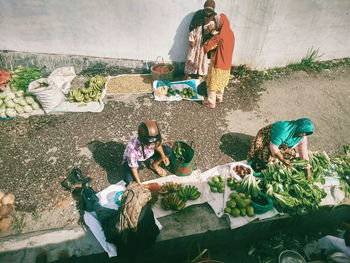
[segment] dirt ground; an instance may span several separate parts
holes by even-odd
[[[249,142],[261,127],[278,120],[289,120],[305,117],[312,119],[316,128],[315,132],[309,139],[309,149],[331,153],[341,152],[342,144],[350,144],[350,67],[343,67],[314,74],[299,72],[274,80],[266,81],[261,85],[256,85],[248,88],[238,83],[232,83],[225,93],[224,102],[214,109],[207,109],[198,103],[185,101],[177,102],[155,102],[150,94],[135,95],[131,94],[107,96],[104,110],[100,113],[72,113],[40,115],[0,122],[0,181],[0,190],[13,193],[16,197],[15,223],[12,230],[0,233],[0,237],[21,232],[28,232],[77,224],[80,217],[75,195],[63,189],[60,184],[73,168],[79,167],[85,175],[93,179],[91,186],[97,191],[121,180],[119,170],[123,152],[128,141],[136,132],[139,121],[150,119],[156,120],[161,128],[163,137],[170,142],[180,140],[193,144],[196,153],[195,160],[197,168],[203,171],[221,164],[244,159],[249,149]],[[146,168],[141,174],[143,181],[158,177]]]

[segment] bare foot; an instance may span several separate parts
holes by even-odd
[[[152,163],[151,168],[152,170],[156,172],[159,176],[163,177],[167,175],[166,171],[162,168],[158,166],[156,166],[153,164]]]

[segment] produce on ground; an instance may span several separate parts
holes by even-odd
[[[235,172],[235,174],[242,178],[244,178],[245,175],[251,174],[251,170],[250,168],[243,165],[237,165],[232,168],[233,172]]]
[[[231,177],[228,177],[226,182],[228,187],[230,187],[231,190],[236,190],[238,185],[239,185],[239,182],[235,179]]]
[[[218,193],[224,193],[224,188],[225,186],[224,177],[221,175],[217,176],[213,176],[208,182],[208,183],[210,187],[211,192]]]
[[[162,185],[158,191],[159,194],[165,195],[170,193],[174,193],[178,191],[182,188],[182,185],[175,182],[167,182],[163,184]]]
[[[224,212],[233,216],[234,217],[244,216],[248,216],[250,217],[254,216],[254,209],[251,204],[251,196],[241,193],[234,192],[230,194],[229,199],[226,203],[226,208],[225,206]]]
[[[196,96],[196,93],[190,88],[185,88],[178,94],[183,98],[185,98],[190,99],[195,96]]]
[[[272,198],[275,206],[280,211],[291,213],[307,210],[313,210],[317,209],[321,201],[326,195],[323,189],[316,185],[317,178],[308,182],[305,176],[304,171],[300,171],[292,167],[292,169],[281,164],[275,164],[269,163],[266,170],[262,170],[263,179],[261,183],[261,188],[264,189],[267,195]]]
[[[164,97],[167,96],[167,95],[169,91],[168,92],[168,87],[166,86],[162,86],[158,87],[155,91],[155,94],[160,97]]]
[[[42,78],[43,76],[41,72],[38,68],[33,68],[27,67],[29,68],[23,67],[18,67],[14,72],[10,81],[10,85],[11,89],[13,92],[21,90],[23,91],[27,91],[28,86],[31,82],[36,80]]]
[[[175,95],[180,93],[180,91],[179,90],[171,88],[170,86],[167,91],[167,94],[166,94],[168,97],[173,96],[177,96]]]
[[[136,74],[134,75],[121,75],[113,77],[107,82],[107,93],[110,94],[137,93],[147,93],[152,91],[152,79],[150,74]]]
[[[161,199],[161,207],[165,210],[170,210],[179,211],[185,208],[186,202],[187,201],[182,200],[179,196],[174,193],[173,193],[171,194],[170,194]]]
[[[89,103],[87,102],[97,101],[101,98],[102,92],[105,86],[107,79],[106,77],[99,75],[97,75],[93,77],[85,84],[85,87],[78,88],[70,91],[67,95],[67,100],[70,102],[84,102]]]
[[[339,154],[337,155],[336,155],[331,158],[331,162],[334,164],[332,170],[335,174],[332,175],[336,177],[340,180],[342,192],[343,190],[347,198],[348,197],[350,196],[350,156],[345,154]]]
[[[183,187],[178,191],[178,195],[181,199],[185,201],[190,200],[195,200],[199,198],[201,194],[197,187],[188,185],[188,186]]]
[[[12,224],[13,220],[11,216],[10,215],[13,210],[14,207],[15,197],[14,195],[10,193],[6,194],[0,191],[0,231],[4,231],[10,228]]]
[[[248,194],[254,197],[258,196],[261,192],[261,190],[258,184],[258,182],[256,178],[253,174],[249,174],[243,177],[242,181],[238,182],[237,185],[236,189],[240,192]]]
[[[31,113],[32,111],[40,108],[39,104],[36,102],[34,97],[30,96],[25,96],[24,90],[20,90],[14,93],[6,91],[0,93],[0,118],[15,117],[19,114],[27,113]]]

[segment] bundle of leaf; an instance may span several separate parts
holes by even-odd
[[[84,102],[89,103],[87,102],[97,101],[101,98],[102,94],[102,90],[104,89],[107,78],[103,76],[97,75],[93,77],[92,77],[89,82],[85,83],[85,87],[78,88],[70,91],[67,95],[67,100],[70,102]]]
[[[218,193],[224,193],[224,188],[225,186],[224,177],[221,175],[217,176],[213,176],[208,182],[208,183],[210,187],[211,192]]]
[[[41,78],[43,76],[41,72],[38,68],[33,68],[27,67],[29,68],[22,67],[18,67],[14,72],[10,81],[10,86],[12,91],[15,92],[20,90],[25,91],[27,91],[28,86],[31,82]]]
[[[317,209],[321,201],[326,195],[323,189],[316,185],[315,182],[324,180],[324,178],[318,178],[308,181],[305,177],[304,173],[294,168],[289,168],[279,164],[268,164],[268,168],[262,171],[263,177],[262,187],[265,189],[267,196],[271,197],[277,209],[284,212],[292,213],[306,209],[309,210],[313,210]]]
[[[0,118],[15,117],[19,114],[27,113],[31,113],[34,110],[39,109],[39,104],[36,102],[34,97],[30,96],[24,96],[24,90],[20,90],[14,93],[10,92],[1,92],[0,95]]]
[[[158,193],[164,195],[177,192],[182,188],[182,185],[175,182],[167,182],[163,184],[162,185],[158,191]]]
[[[186,202],[173,193],[168,195],[161,200],[161,207],[165,210],[170,210],[179,211],[185,208]]]
[[[188,185],[182,188],[178,191],[178,194],[181,199],[185,201],[190,200],[195,200],[199,198],[201,194],[197,187],[193,186],[188,186]]]
[[[258,184],[257,180],[254,175],[251,174],[244,176],[243,180],[238,183],[237,188],[239,192],[245,193],[254,197],[258,196],[261,192],[261,190]]]
[[[225,206],[224,212],[233,216],[234,217],[244,216],[248,216],[250,217],[254,216],[254,209],[251,205],[251,197],[248,195],[241,193],[231,193],[229,197],[229,199],[226,203],[226,208]]]

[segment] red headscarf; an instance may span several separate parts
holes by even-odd
[[[217,46],[215,53],[213,55],[214,66],[221,69],[225,70],[229,70],[231,68],[233,51],[234,49],[235,40],[233,31],[231,30],[229,21],[225,15],[221,13],[220,18],[220,28],[219,33],[203,45],[204,51],[206,53],[213,49]]]

